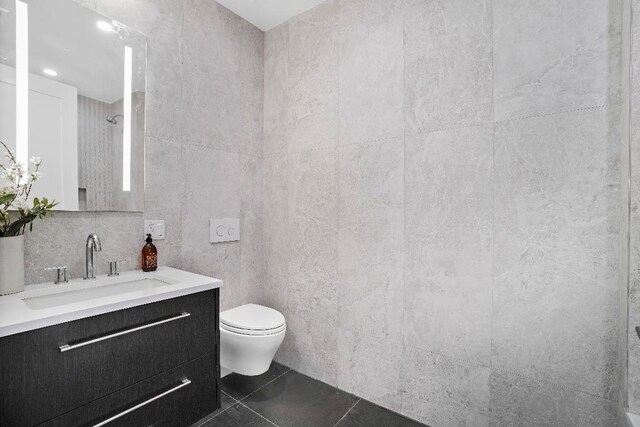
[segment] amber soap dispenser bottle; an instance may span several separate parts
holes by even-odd
[[[157,253],[157,249],[154,244],[153,246],[151,234],[147,234],[146,243],[142,249],[141,260],[141,266],[143,271],[146,272],[156,271],[158,258]]]

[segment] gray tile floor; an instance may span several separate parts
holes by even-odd
[[[331,386],[306,376],[274,362],[266,373],[255,377],[247,377],[236,374],[231,374],[222,379],[222,408],[194,425],[194,427],[231,427],[242,426],[315,427],[333,426],[344,427],[374,426],[397,427],[418,427],[423,425]]]

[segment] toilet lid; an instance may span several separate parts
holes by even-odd
[[[220,313],[220,321],[221,325],[228,326],[236,330],[269,331],[282,328],[285,324],[284,316],[276,310],[256,304],[247,304]]]

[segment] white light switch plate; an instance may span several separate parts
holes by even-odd
[[[152,235],[152,239],[157,240],[165,240],[165,220],[144,220],[144,231],[145,237],[148,233]]]
[[[210,219],[210,242],[213,243],[236,241],[240,240],[240,232],[239,219],[235,218],[226,218],[224,219]]]

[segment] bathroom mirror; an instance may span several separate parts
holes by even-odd
[[[35,183],[31,195],[59,201],[58,210],[105,211],[142,211],[144,202],[144,151],[146,38],[143,34],[80,5],[71,0],[0,0],[0,139],[14,151],[19,162],[26,163],[31,157],[40,157],[42,178]]]

